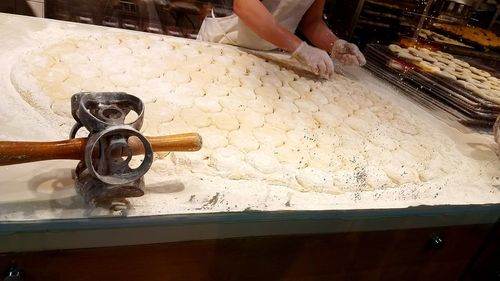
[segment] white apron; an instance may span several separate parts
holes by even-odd
[[[270,50],[277,49],[277,47],[261,38],[255,33],[235,14],[225,17],[215,18],[212,10],[212,16],[208,16],[203,22],[197,37],[197,40],[235,45],[258,50]],[[291,32],[294,33],[304,15],[315,0],[263,0],[262,3],[270,12],[278,23]]]

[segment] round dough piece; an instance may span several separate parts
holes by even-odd
[[[320,124],[319,123],[313,116],[310,112],[300,112],[292,114],[293,118],[291,121],[292,122],[298,127],[301,128],[305,128],[314,129],[319,128]]]
[[[293,118],[291,113],[287,111],[275,111],[274,113],[268,114],[265,115],[265,123],[271,126],[282,130],[287,131],[291,130],[294,126],[290,121]]]
[[[22,61],[27,65],[28,65],[34,69],[43,69],[52,67],[56,62],[56,60],[51,56],[46,54],[40,53],[34,53]],[[66,63],[66,60],[62,62]]]
[[[174,111],[171,109],[169,104],[163,101],[156,101],[156,102],[146,105],[145,110],[145,118],[151,119],[154,123],[159,124],[169,122],[173,120],[174,118]]]
[[[187,109],[182,109],[180,113],[181,118],[189,125],[195,126],[199,128],[211,126],[211,120],[206,113],[196,108],[185,108]]]
[[[500,83],[500,79],[496,78],[498,77],[491,76],[487,78],[490,82],[499,83]]]
[[[281,99],[276,101],[273,103],[274,112],[285,112],[290,114],[299,112],[299,108],[294,104],[292,100],[285,100]]]
[[[447,78],[453,80],[457,80],[457,77],[451,73],[447,71],[441,70],[435,73],[438,74],[436,75],[443,77],[443,78]]]
[[[263,87],[259,87],[255,89],[255,94],[258,96],[260,96],[274,100],[278,100],[279,99],[279,95],[275,87],[265,86]]]
[[[37,71],[32,72],[33,76],[37,77],[40,82],[41,83],[45,84],[54,83],[61,83],[67,79],[70,75],[70,70],[66,64],[61,63],[57,63],[55,64],[49,68],[40,69]]]
[[[201,136],[203,140],[203,147],[209,149],[216,149],[222,147],[224,147],[228,145],[228,140],[226,136],[227,132],[224,131],[219,129],[214,126],[209,126],[211,127],[202,128],[198,131]]]
[[[286,136],[285,131],[272,127],[268,125],[264,125],[264,126],[260,128],[256,128],[253,130],[253,134],[258,141],[262,144],[265,145],[270,145],[274,147],[278,147],[284,144],[286,140]]]
[[[367,137],[369,141],[375,145],[388,151],[392,151],[396,149],[398,147],[396,141],[387,134],[378,130],[373,130],[367,134]]]
[[[228,96],[231,91],[232,90],[228,87],[223,86],[211,83],[209,84],[208,84],[204,87],[206,95],[209,97],[221,97]]]
[[[262,76],[260,79],[262,82],[264,86],[276,87],[276,88],[284,86],[281,80],[277,77],[273,75],[265,75],[267,76]]]
[[[281,99],[288,100],[292,100],[292,101],[300,98],[300,94],[297,91],[290,87],[285,87],[278,88],[278,92]]]
[[[470,82],[480,89],[487,90],[491,90],[491,86],[488,82],[480,81],[473,79],[471,79],[467,81]]]
[[[285,141],[287,146],[292,147],[304,149],[311,149],[316,147],[317,141],[316,137],[315,136],[312,131],[305,129],[294,129],[287,132],[286,133],[286,139]]]
[[[272,74],[274,75],[284,83],[282,84],[286,84],[290,82],[298,79],[299,77],[298,75],[288,70],[284,69],[282,70],[278,70],[273,72]]]
[[[442,70],[446,69],[447,67],[448,69],[448,65],[438,61],[437,61],[432,64],[437,67],[438,67]]]
[[[433,73],[435,73],[440,72],[440,68],[431,64],[430,63],[426,61],[423,61],[416,64],[426,72]]]
[[[168,71],[164,74],[163,78],[174,85],[178,85],[189,82],[190,80],[191,79],[189,74],[185,72],[175,71]],[[135,77],[130,77],[129,79],[133,80],[137,80],[133,78]]]
[[[399,118],[394,118],[396,119],[391,120],[391,124],[397,129],[402,132],[406,134],[413,135],[417,135],[418,133],[418,129],[414,125]]]
[[[354,116],[351,116],[344,121],[346,125],[348,125],[350,128],[359,133],[366,133],[372,130],[372,126],[368,123],[361,119]]]
[[[418,183],[420,180],[418,172],[414,169],[404,165],[396,161],[394,161],[389,164],[385,165],[383,168],[388,177],[397,184],[400,185],[410,183]]]
[[[455,71],[468,75],[471,75],[472,73],[469,69],[458,65],[457,65],[454,67]]]
[[[307,149],[303,149],[295,147],[291,147],[287,145],[279,147],[275,149],[275,155],[280,162],[285,166],[294,170],[298,169],[302,169],[308,167],[311,163],[310,156]]]
[[[440,51],[435,52],[440,56],[449,60],[453,60],[454,58],[451,54]]]
[[[205,93],[196,83],[188,82],[190,83],[185,83],[177,86],[175,89],[174,93],[177,95],[181,96],[202,97],[206,94]]]
[[[328,98],[323,94],[318,91],[316,91],[307,97],[312,101],[318,106],[320,106],[328,104],[329,102]]]
[[[222,65],[226,67],[228,67],[232,66],[235,62],[233,58],[225,56],[221,55],[223,56],[215,56],[213,59],[213,63],[216,64]],[[203,57],[205,55],[202,55],[199,57]]]
[[[334,189],[334,185],[333,178],[329,173],[320,169],[309,167],[298,171],[295,177],[297,181],[304,190],[311,191],[327,191],[334,193],[338,193],[339,191],[338,189]]]
[[[278,160],[273,154],[268,151],[261,149],[251,152],[246,155],[246,162],[259,171],[265,174],[271,174],[276,172],[280,170],[281,166]]]
[[[466,62],[458,59],[452,59],[452,62],[460,66],[465,68],[469,68],[470,66],[471,65]]]
[[[242,76],[248,75],[248,70],[246,67],[239,65],[232,65],[228,67],[228,72],[229,74],[237,77]]]
[[[242,100],[252,100],[256,99],[256,96],[253,90],[243,87],[234,87],[236,88],[232,88],[230,94],[228,95],[232,98]]]
[[[208,113],[213,113],[222,111],[222,107],[219,103],[217,99],[210,97],[199,97],[194,100],[194,104],[201,110]]]
[[[215,167],[218,171],[223,172],[227,176],[230,174],[237,174],[245,162],[244,161],[244,154],[236,148],[231,146],[219,148],[212,153],[210,157],[210,161],[209,165]]]
[[[222,111],[224,112],[215,113],[211,116],[214,124],[216,127],[222,130],[230,131],[237,130],[240,126],[238,119],[236,118],[234,114],[227,112]]]
[[[399,45],[393,44],[392,44],[388,46],[389,50],[393,52],[398,52],[402,49]]]
[[[259,149],[260,145],[259,141],[254,137],[251,130],[242,129],[240,130],[231,131],[228,136],[229,144],[230,144],[245,152],[250,152]]]
[[[439,62],[443,63],[447,65],[454,64],[450,59],[440,56],[435,56],[436,60]]]
[[[396,54],[398,55],[397,56],[402,59],[412,62],[420,62],[424,60],[421,58],[406,52],[400,52]]]
[[[356,190],[359,186],[357,174],[354,170],[340,170],[333,173],[332,176],[334,183],[335,188],[341,192],[351,192]]]
[[[467,81],[471,79],[470,75],[466,73],[457,71],[453,71],[445,70],[449,72],[457,78],[457,79]]]
[[[240,123],[242,128],[258,128],[263,126],[264,124],[264,115],[258,113],[252,110],[248,109],[243,111],[236,113],[236,117]]]
[[[321,127],[325,126],[330,127],[335,127],[339,126],[342,122],[342,119],[339,118],[325,111],[321,111],[313,113],[314,118],[320,123]]]
[[[166,101],[176,107],[181,108],[191,108],[195,102],[195,97],[193,96],[188,95],[181,93],[175,92],[173,93],[169,93],[171,94],[165,96],[165,101]]]
[[[264,82],[262,79],[262,77],[267,75],[267,70],[263,67],[260,65],[256,64],[248,67],[248,75],[251,75],[257,78],[261,78],[262,82]]]
[[[233,77],[229,75],[225,75],[223,76],[215,77],[214,80],[215,83],[220,85],[224,85],[227,87],[237,87],[244,86],[240,79],[236,79]],[[248,87],[251,88],[257,88],[255,87]]]
[[[349,114],[345,109],[337,105],[333,104],[328,104],[321,107],[321,111],[327,112],[330,114],[331,114],[337,118],[335,119],[343,120],[347,118],[348,118]]]
[[[355,111],[360,109],[359,105],[358,105],[354,99],[347,95],[342,95],[344,96],[339,96],[336,100],[336,105],[340,106],[341,107],[351,115],[353,115]]]
[[[411,54],[417,57],[421,58],[426,61],[431,62],[436,62],[437,60],[428,54],[419,50],[418,50],[414,48],[408,48],[410,53]]]
[[[481,69],[476,68],[471,66],[470,68],[469,66],[469,70],[471,70],[471,72],[477,75],[479,75],[486,78],[491,77],[491,74],[488,72]]]
[[[314,149],[309,150],[309,153],[311,161],[309,166],[323,169],[329,171],[336,171],[342,167],[342,161],[333,153],[333,149],[321,148],[312,148]]]
[[[260,96],[259,96],[255,99],[248,102],[248,107],[254,111],[257,112],[264,114],[272,113],[274,111],[272,102],[270,99]]]
[[[297,80],[299,81],[293,81],[289,82],[289,86],[301,95],[303,95],[308,93],[312,90],[311,89],[310,85],[306,82],[302,80]]]
[[[244,76],[240,78],[241,86],[246,88],[253,89],[260,87],[263,87],[262,82],[260,79],[253,76]]]
[[[486,82],[488,81],[486,77],[475,74],[473,73],[471,73],[469,74],[471,78],[477,81],[482,82]]]
[[[54,100],[51,106],[51,110],[56,114],[62,117],[68,118],[72,118],[71,105],[71,103],[67,100]]]
[[[210,65],[206,65],[202,70],[201,68],[201,73],[209,73],[215,77],[220,77],[226,75],[227,71],[227,69],[225,66],[216,64],[208,64]]]
[[[460,84],[465,88],[471,91],[475,92],[479,90],[475,85],[470,82],[463,80],[459,80],[458,83]]]
[[[238,99],[228,96],[224,96],[226,97],[220,97],[219,100],[220,103],[224,109],[224,110],[229,111],[236,111],[236,112],[240,111],[244,111],[248,109],[248,101],[240,99]]]
[[[307,99],[303,98],[302,98],[295,100],[294,103],[299,109],[299,111],[308,113],[317,112],[319,109],[317,105],[311,101]]]
[[[363,169],[363,173],[365,174],[367,187],[372,190],[374,189],[383,188],[392,184],[392,182],[383,169],[377,166],[368,166],[364,168]]]
[[[194,82],[202,85],[206,85],[212,83],[214,83],[214,76],[208,73],[204,73],[196,71],[197,72],[193,72],[189,73],[190,78],[191,82]]]

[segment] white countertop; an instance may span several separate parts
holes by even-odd
[[[157,215],[226,212],[237,212],[247,210],[272,211],[285,210],[339,210],[362,209],[402,208],[421,205],[441,205],[500,204],[500,181],[491,180],[491,185],[467,185],[450,187],[424,186],[419,190],[405,187],[336,195],[312,192],[301,192],[285,186],[272,185],[250,180],[231,180],[205,176],[195,177],[191,175],[171,175],[161,180],[150,180],[146,175],[146,196],[131,199],[132,209],[112,214],[119,216],[153,216]],[[23,100],[12,85],[10,77],[12,65],[27,52],[44,44],[42,34],[57,30],[61,37],[84,33],[89,34],[107,33],[120,34],[138,34],[133,32],[102,27],[4,14],[0,14],[0,62],[0,91],[2,98],[0,105],[0,140],[51,141],[63,137],[45,117]],[[28,221],[44,219],[79,218],[109,213],[102,210],[88,210],[72,187],[71,171],[76,165],[76,161],[49,161],[40,163],[0,167],[0,221]],[[362,69],[347,69],[351,74],[363,84],[368,86],[429,124],[436,130],[443,132],[454,140],[459,151],[470,160],[485,167],[486,174],[476,176],[493,178],[500,167],[494,151],[495,147],[492,136],[478,134],[456,124],[452,127],[442,122],[404,97],[393,88]],[[459,194],[453,191],[460,188]],[[220,185],[221,181],[229,185]]]

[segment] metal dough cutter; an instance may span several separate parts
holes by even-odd
[[[85,200],[88,205],[105,205],[117,201],[122,201],[129,197],[138,197],[143,195],[144,176],[152,165],[153,159],[153,152],[168,151],[196,151],[202,148],[202,140],[199,134],[193,133],[166,136],[146,137],[140,133],[144,117],[144,104],[139,98],[125,93],[117,92],[103,92],[99,93],[79,93],[72,96],[71,101],[72,115],[76,122],[71,131],[69,140],[53,142],[16,142],[0,141],[0,166],[56,159],[71,159],[80,160],[73,174],[76,190]],[[89,133],[87,138],[75,138],[79,130],[84,127]],[[133,112],[137,117],[132,122],[126,123],[125,117]],[[143,155],[142,160],[136,161],[135,155]]]

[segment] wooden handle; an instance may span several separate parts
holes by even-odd
[[[40,161],[59,159],[78,160],[83,159],[87,142],[87,138],[77,138],[68,140],[52,142],[28,142],[0,141],[0,166]],[[202,140],[200,135],[196,133],[163,136],[147,137],[151,144],[154,152],[171,151],[197,151],[201,149],[202,144]],[[144,151],[142,144],[138,138],[130,138],[129,143],[134,155],[142,154]]]
[[[202,139],[200,135],[196,133],[189,133],[187,134],[183,134],[163,136],[157,136],[147,137],[152,146],[153,151],[157,152],[172,151],[197,151],[201,149],[202,145]],[[129,145],[134,153],[134,155],[144,153],[143,146],[141,142],[138,138],[129,138]]]

